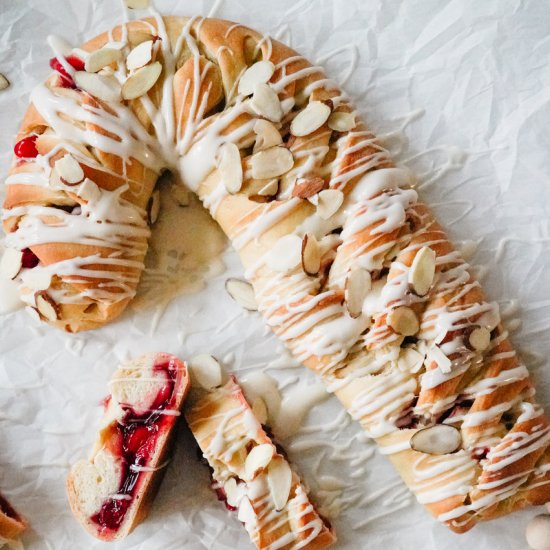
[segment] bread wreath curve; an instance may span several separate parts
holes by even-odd
[[[461,533],[480,521],[550,500],[550,426],[535,398],[529,375],[510,344],[496,304],[486,301],[479,285],[427,206],[420,202],[410,174],[394,166],[388,154],[366,127],[345,94],[317,67],[283,44],[238,24],[214,19],[163,17],[153,12],[150,18],[125,24],[86,43],[81,50],[57,54],[58,73],[33,92],[16,148],[20,153],[9,174],[3,221],[11,257],[6,263],[20,283],[22,297],[46,322],[73,332],[97,327],[115,318],[133,297],[142,267],[149,232],[146,211],[156,179],[165,167],[178,172],[184,183],[196,193],[231,240],[243,262],[261,313],[298,360],[319,374],[351,414],[389,457],[417,497],[439,520]],[[113,62],[100,70],[102,58]],[[119,52],[95,53],[102,48]]]

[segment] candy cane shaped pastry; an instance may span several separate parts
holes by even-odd
[[[111,395],[106,399],[105,411],[101,427],[89,460],[81,460],[73,466],[67,481],[69,501],[74,514],[89,533],[100,539],[108,541],[125,538],[146,516],[169,460],[175,425],[189,387],[189,379],[186,365],[174,356],[163,353],[145,355],[118,368],[111,380],[110,386]]]
[[[246,308],[256,307],[296,358],[319,375],[371,438],[375,438],[419,499],[440,520],[459,533],[479,522],[531,504],[550,501],[550,437],[527,371],[510,344],[496,305],[486,300],[480,286],[428,207],[419,200],[413,175],[395,165],[338,86],[296,52],[278,42],[238,24],[214,19],[163,17],[152,11],[149,19],[127,23],[71,52],[56,48],[55,75],[35,91],[16,149],[3,216],[8,248],[1,270],[19,282],[22,298],[49,324],[75,331],[100,326],[120,313],[136,291],[148,234],[146,210],[157,175],[166,168],[176,172],[218,221],[242,259],[249,283],[232,281],[232,288],[246,293]]]
[[[14,539],[20,535],[26,529],[27,524],[24,518],[15,510],[4,496],[0,492],[0,547],[5,543]]]
[[[235,511],[258,549],[299,549],[318,550],[329,547],[336,539],[329,525],[318,515],[297,475],[290,467],[284,454],[271,440],[254,414],[235,379],[231,378],[225,385],[201,395],[186,411],[186,419],[212,471],[213,485],[219,499],[225,501],[228,510]]]

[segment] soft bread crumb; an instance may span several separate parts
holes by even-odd
[[[138,415],[147,412],[152,406],[159,392],[165,386],[167,379],[164,371],[153,371],[156,354],[147,354],[119,368],[114,375],[110,384],[110,387],[113,398],[121,405],[125,405],[131,407]]]
[[[84,517],[90,517],[99,512],[104,501],[109,497],[117,494],[122,476],[122,469],[120,463],[115,457],[105,450],[100,450],[94,457],[92,462],[82,460],[75,464],[71,472],[75,494],[79,509]]]

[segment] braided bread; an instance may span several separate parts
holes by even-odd
[[[536,402],[527,371],[510,345],[496,305],[486,300],[477,281],[426,205],[419,202],[410,173],[394,166],[388,154],[358,116],[346,95],[316,67],[285,45],[235,23],[213,19],[162,17],[155,13],[148,20],[130,22],[90,41],[80,50],[57,54],[57,73],[35,91],[15,149],[21,153],[11,169],[3,217],[13,276],[19,280],[23,299],[48,323],[73,332],[93,328],[114,319],[132,298],[142,267],[148,233],[146,211],[156,177],[165,168],[177,171],[220,224],[241,257],[261,313],[298,360],[318,374],[370,436],[376,439],[418,498],[440,520],[459,533],[483,520],[550,499],[550,426]]]
[[[327,523],[318,515],[296,473],[290,469],[283,451],[275,446],[254,414],[235,379],[231,378],[225,385],[200,396],[186,411],[186,418],[190,428],[212,470],[213,487],[229,509],[237,511],[239,520],[243,523],[256,547],[260,550],[278,548],[286,550],[296,549],[319,550],[326,548],[335,542],[335,537]]]

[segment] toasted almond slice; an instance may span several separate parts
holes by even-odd
[[[308,135],[320,128],[327,120],[331,113],[330,107],[321,101],[311,101],[292,121],[290,129],[292,134],[299,137]]]
[[[85,71],[76,71],[74,75],[74,79],[77,86],[91,95],[103,101],[110,102],[115,102],[120,100],[121,95],[120,84],[113,75],[105,75],[93,73],[89,73]]]
[[[253,129],[256,136],[253,152],[254,153],[282,144],[282,138],[279,131],[273,123],[263,119],[258,119],[255,123]]]
[[[418,430],[410,439],[410,446],[414,451],[435,455],[443,455],[452,453],[460,449],[462,442],[461,432],[456,427],[444,424],[439,424],[430,427]]]
[[[122,57],[122,53],[120,49],[111,48],[106,46],[89,54],[85,62],[85,70],[91,73],[95,73],[114,62],[119,61]]]
[[[257,397],[253,402],[252,406],[252,410],[257,420],[263,425],[267,424],[268,418],[268,414],[267,407],[265,401],[261,397]]]
[[[237,507],[239,503],[239,495],[240,491],[238,489],[237,483],[235,478],[231,477],[224,483],[223,488],[225,492],[226,496],[227,502],[230,506]]]
[[[491,338],[490,332],[486,327],[475,326],[470,328],[472,329],[466,332],[464,339],[464,343],[469,349],[480,352],[486,350],[489,346]]]
[[[307,199],[315,195],[325,188],[326,184],[323,178],[319,177],[312,177],[298,180],[292,191],[292,196],[303,199]]]
[[[179,206],[186,207],[190,205],[190,199],[189,192],[183,185],[177,184],[172,184],[170,188],[170,194],[179,205]]]
[[[258,83],[254,86],[254,90],[250,105],[257,114],[266,118],[272,121],[277,122],[281,120],[283,113],[277,93],[266,83]]]
[[[332,189],[326,189],[318,192],[318,197],[317,212],[322,219],[327,220],[331,218],[340,208],[344,199],[344,195],[340,190]]]
[[[243,496],[240,501],[238,511],[238,520],[242,522],[246,526],[248,524],[252,524],[256,522],[256,514],[252,505],[248,497],[247,496]]]
[[[55,168],[62,182],[71,186],[81,183],[84,179],[84,172],[78,161],[70,154],[66,154],[55,162]]]
[[[390,312],[387,317],[387,324],[397,333],[403,336],[413,336],[419,331],[419,321],[414,311],[410,308],[406,306],[399,306]]]
[[[274,449],[273,445],[267,443],[255,446],[250,452],[246,458],[244,466],[246,481],[252,481],[258,472],[259,471],[267,467],[274,455]]]
[[[22,265],[23,253],[18,250],[10,248],[6,248],[4,252],[0,261],[0,273],[4,278],[12,280],[18,275],[21,269]]]
[[[428,359],[435,362],[443,373],[451,373],[452,362],[438,346],[435,345],[428,349],[427,355]]]
[[[0,90],[3,90],[9,87],[10,84],[7,78],[2,74],[0,74]]]
[[[270,491],[276,510],[279,511],[283,509],[288,501],[292,484],[292,472],[289,465],[282,457],[276,456],[270,462],[267,469],[267,480]]]
[[[353,318],[357,318],[361,315],[364,301],[371,288],[371,275],[366,269],[359,267],[355,267],[350,270],[346,278],[344,298],[349,315]]]
[[[152,192],[152,194],[148,202],[147,209],[148,215],[148,219],[150,224],[154,224],[158,219],[159,214],[160,210],[160,193],[158,189]]]
[[[266,83],[269,81],[275,70],[274,64],[269,61],[263,60],[255,63],[246,69],[246,70],[241,77],[238,84],[238,93],[242,95],[251,95],[254,91],[255,86],[260,83]]]
[[[98,200],[101,196],[101,192],[98,186],[91,180],[86,177],[78,189],[77,195],[87,202],[94,202]]]
[[[193,381],[199,384],[203,389],[210,390],[221,385],[222,381],[222,370],[220,364],[212,355],[206,354],[201,354],[192,358],[189,365],[191,374]]]
[[[422,367],[425,359],[425,355],[421,353],[416,349],[412,348],[403,348],[401,351],[397,360],[398,367],[401,371],[409,373],[417,373]]]
[[[302,268],[307,275],[314,276],[319,273],[321,262],[321,251],[315,235],[306,233],[302,239],[301,254]]]
[[[263,196],[273,196],[277,194],[278,192],[279,187],[279,183],[278,179],[273,179],[269,181],[258,191],[258,195]]]
[[[282,175],[289,171],[294,166],[294,159],[292,153],[286,148],[282,146],[275,146],[255,153],[250,159],[250,163],[252,171],[252,177],[255,179],[271,179]]]
[[[342,132],[346,132],[352,130],[356,125],[355,118],[352,113],[344,112],[332,112],[328,119],[328,124],[329,128],[335,131]]]
[[[256,311],[258,309],[253,288],[251,284],[242,280],[234,278],[228,278],[225,284],[226,290],[229,294],[240,306],[249,311]]]
[[[286,272],[290,271],[297,267],[301,262],[302,258],[302,239],[297,235],[293,234],[289,234],[283,236],[275,243],[267,254],[266,259],[266,264],[272,271]]]
[[[56,321],[59,317],[59,307],[49,295],[46,292],[42,291],[35,294],[35,299],[36,307],[41,316],[42,317],[49,321]]]
[[[144,66],[128,77],[122,86],[122,98],[125,100],[131,100],[142,96],[148,92],[156,83],[162,71],[162,64],[158,61],[151,64]]]
[[[124,2],[127,8],[132,9],[144,9],[148,8],[150,4],[150,0],[124,0]]]
[[[419,296],[424,296],[429,292],[434,280],[436,265],[436,252],[426,245],[417,252],[415,256],[408,274],[408,282],[412,290]]]
[[[220,148],[220,157],[218,166],[222,180],[227,191],[232,194],[238,193],[242,186],[243,178],[242,163],[239,148],[234,143],[226,142]]]
[[[152,59],[153,51],[153,40],[148,40],[141,43],[137,46],[131,50],[126,59],[126,65],[128,70],[132,71],[144,66],[149,63]]]

